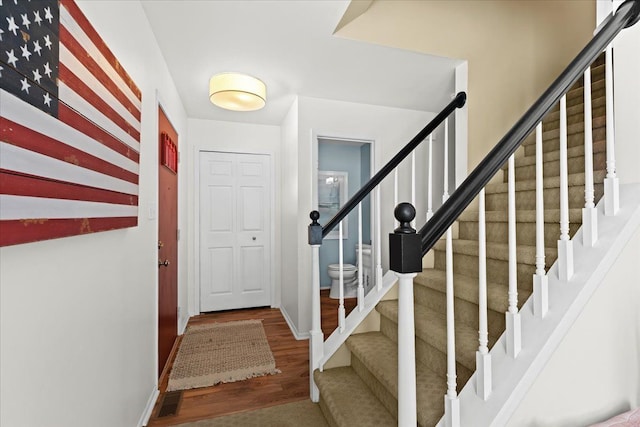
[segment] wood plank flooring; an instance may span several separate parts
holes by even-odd
[[[309,373],[308,340],[296,340],[290,330],[279,309],[258,308],[210,313],[192,317],[189,321],[190,325],[250,319],[262,319],[267,338],[276,362],[276,367],[283,372],[276,375],[253,378],[248,380],[183,391],[181,401],[176,415],[158,417],[158,413],[165,394],[168,381],[168,373],[176,355],[172,355],[168,367],[159,382],[160,394],[150,420],[148,426],[168,426],[281,404],[302,400],[309,398]],[[337,326],[337,313],[338,301],[328,298],[328,290],[322,290],[321,295],[321,306],[322,328],[326,338]],[[356,299],[345,299],[345,309],[348,314],[356,304]]]

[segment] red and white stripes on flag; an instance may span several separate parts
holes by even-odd
[[[0,52],[0,246],[4,246],[94,232],[136,226],[138,218],[138,184],[141,117],[141,92],[97,33],[73,0],[30,2],[2,2],[2,17],[7,16],[6,22],[0,22],[3,37]]]

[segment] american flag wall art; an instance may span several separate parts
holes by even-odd
[[[135,226],[138,220],[138,186],[141,116],[141,92],[106,45],[73,0],[0,0],[0,246],[10,245]]]

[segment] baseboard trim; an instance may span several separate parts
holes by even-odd
[[[138,423],[138,427],[145,427],[148,423],[159,395],[159,391],[157,387],[158,386],[154,386],[147,403],[145,408],[140,418]]]
[[[177,330],[178,335],[183,335],[185,331],[190,317],[188,316],[181,318],[178,319],[178,332]]]
[[[297,328],[296,328],[289,315],[283,307],[281,307],[280,310],[284,318],[296,340],[307,340],[311,337],[310,336],[309,332],[302,333],[298,332]]]
[[[172,365],[181,342],[184,335],[182,334],[176,337],[173,344],[164,367],[160,375],[159,380],[159,389],[161,384],[164,384],[164,380],[169,374],[169,367]]]

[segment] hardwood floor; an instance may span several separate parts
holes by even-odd
[[[279,309],[260,308],[254,309],[235,310],[205,314],[193,317],[189,321],[190,325],[249,319],[262,319],[266,335],[277,366],[283,373],[275,375],[253,378],[248,380],[183,391],[177,414],[163,417],[157,417],[166,391],[168,375],[176,355],[172,355],[168,366],[160,380],[160,393],[151,417],[147,426],[168,426],[291,402],[309,398],[309,373],[308,340],[296,340],[290,330]],[[326,338],[337,326],[338,322],[337,315],[338,301],[328,298],[328,290],[322,290],[321,295],[321,306],[322,328]],[[356,304],[356,299],[345,299],[345,309],[348,314]]]

